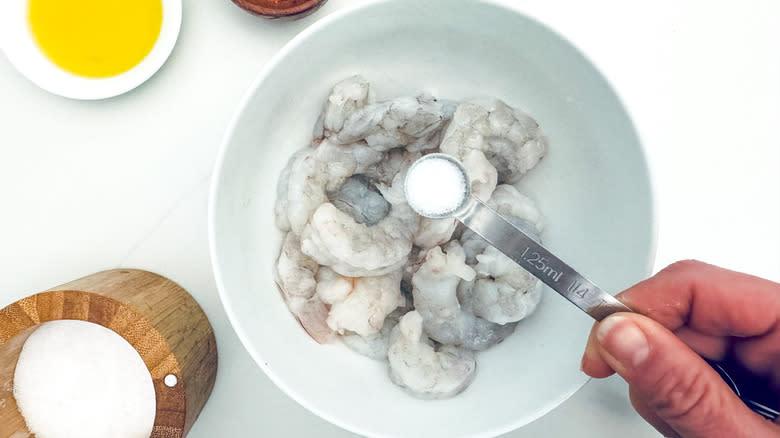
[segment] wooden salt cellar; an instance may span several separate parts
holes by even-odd
[[[212,391],[217,372],[217,351],[215,337],[206,316],[197,303],[185,290],[166,278],[141,270],[120,269],[100,272],[20,300],[0,310],[0,437],[24,438],[32,436],[18,410],[13,394],[13,378],[16,364],[24,342],[39,324],[49,321],[67,319],[89,321],[113,330],[126,340],[137,350],[150,372],[156,394],[156,415],[151,438],[177,438],[186,436]],[[165,377],[175,375],[177,382],[171,388],[165,384]]]

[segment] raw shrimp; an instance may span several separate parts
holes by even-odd
[[[327,181],[327,173],[321,170],[323,166],[316,160],[314,147],[299,152],[290,165],[287,181],[287,187],[286,191],[280,188],[277,192],[284,192],[288,194],[288,198],[278,210],[286,209],[289,228],[299,235],[315,208],[328,200],[325,188]],[[280,205],[281,201],[276,204]]]
[[[336,189],[338,185],[333,182],[333,178],[341,176],[347,173],[345,169],[352,170],[352,174],[361,173],[365,172],[369,167],[379,162],[385,158],[384,153],[373,150],[360,143],[346,144],[338,144],[329,140],[321,142],[317,148],[317,160],[326,165],[326,170],[331,179],[331,183],[327,187],[328,192]]]
[[[294,162],[298,159],[300,155],[307,153],[306,149],[298,151],[292,155],[287,164],[283,169],[280,175],[277,185],[277,196],[274,208],[275,223],[278,229],[284,232],[290,231],[291,227],[288,215],[288,211],[289,199],[288,195],[289,179],[292,166]]]
[[[460,245],[455,241],[448,243],[445,254],[439,246],[428,251],[424,262],[412,277],[414,304],[415,308],[423,318],[425,332],[434,340],[443,344],[459,345],[474,350],[483,350],[501,341],[513,332],[514,325],[503,326],[482,319],[461,308],[457,295],[457,289],[462,280],[469,282],[477,276],[475,270],[465,264],[465,255]]]
[[[519,321],[532,313],[536,308],[541,298],[542,286],[538,280],[499,251],[488,244],[472,231],[466,231],[460,239],[467,255],[466,261],[477,271],[476,280],[461,282],[458,289],[458,296],[464,308],[472,312],[477,316],[499,324]],[[499,185],[487,205],[496,210],[537,240],[542,226],[542,217],[532,201],[510,185]]]
[[[393,205],[389,214],[377,224],[370,227],[356,222],[351,216],[337,209],[333,204],[326,202],[318,207],[305,227],[301,236],[301,251],[320,263],[327,266],[342,275],[351,277],[383,275],[400,269],[405,263],[412,246],[412,237],[416,230],[419,220],[408,205],[404,204]]]
[[[401,167],[398,172],[392,180],[390,184],[380,183],[377,184],[377,188],[386,200],[393,205],[404,205],[408,207],[405,192],[405,178],[409,168],[413,162],[402,161]],[[412,213],[418,220],[420,216],[413,212]],[[415,152],[410,155],[417,155]]]
[[[540,212],[532,199],[521,193],[515,186],[504,184],[497,187],[492,196],[487,203],[492,208],[503,215],[513,216],[524,220],[528,225],[532,226],[538,240],[538,235],[544,227],[544,220]]]
[[[315,295],[317,284],[315,279],[319,266],[317,262],[301,252],[301,243],[297,235],[293,233],[287,233],[283,243],[277,263],[277,281],[284,295],[288,300],[294,298],[308,299]]]
[[[496,187],[491,198],[487,201],[487,205],[496,211],[535,240],[540,241],[540,234],[544,224],[543,217],[532,200],[518,191],[514,186],[504,184]],[[476,262],[476,256],[481,253],[490,245],[471,230],[464,229],[459,241],[465,250],[467,264],[473,266]]]
[[[415,245],[423,249],[428,249],[448,242],[452,237],[457,225],[457,220],[449,218],[439,219],[434,219],[423,217],[420,222],[419,230],[415,235],[413,241]]]
[[[406,263],[402,268],[402,274],[401,289],[403,294],[411,301],[412,297],[412,278],[422,264],[424,264],[426,252],[419,247],[413,246],[412,250],[409,255]]]
[[[425,153],[444,152],[460,160],[468,172],[473,194],[539,241],[543,220],[534,203],[512,186],[546,153],[547,141],[534,119],[496,99],[457,103],[424,94],[376,102],[373,89],[362,76],[351,76],[332,87],[314,129],[311,145],[293,154],[280,176],[274,213],[277,227],[286,234],[276,267],[276,281],[289,308],[310,336],[320,343],[341,339],[346,346],[371,358],[388,361],[390,380],[420,398],[446,398],[465,390],[475,375],[476,353],[497,344],[513,333],[518,321],[534,311],[541,297],[541,283],[454,219],[422,219],[407,204],[404,183],[409,167]]]
[[[473,282],[462,282],[458,290],[458,296],[462,302],[463,308],[472,312],[477,316],[499,324],[505,324],[518,321],[530,315],[536,308],[541,299],[542,291],[542,283],[499,251],[490,245],[482,254],[476,256],[478,262],[475,268],[478,276]]]
[[[416,311],[411,311],[402,317],[397,328],[398,333],[395,340],[388,349],[389,370],[392,381],[420,398],[430,399],[451,397],[461,392],[469,385],[475,374],[476,364],[474,353],[468,350],[450,345],[440,346],[437,352],[431,343],[423,333],[423,317]]]
[[[498,174],[496,169],[488,160],[482,151],[472,149],[464,154],[462,165],[467,169],[469,177],[473,195],[479,199],[484,201],[490,199],[497,185]]]
[[[369,166],[363,174],[376,184],[383,184],[387,186],[391,185],[396,176],[403,172],[410,167],[412,163],[423,155],[418,152],[411,152],[403,148],[396,148],[388,151],[385,155],[382,160],[373,165]]]
[[[305,331],[318,343],[322,344],[335,342],[337,334],[327,325],[328,310],[327,306],[316,295],[309,300],[301,301],[288,305]]]
[[[315,142],[324,136],[328,136],[341,130],[344,124],[345,120],[358,110],[368,104],[372,103],[374,99],[370,85],[363,76],[356,75],[345,79],[336,84],[332,89],[325,103],[321,114],[315,125],[314,134]]]
[[[353,333],[346,333],[341,336],[341,340],[346,346],[362,355],[378,360],[386,360],[388,355],[388,349],[390,344],[391,336],[400,319],[409,310],[406,306],[397,309],[385,318],[384,322],[380,331],[370,335],[363,336]]]
[[[383,151],[403,146],[413,150],[435,149],[438,145],[438,136],[442,126],[453,116],[455,104],[448,101],[440,101],[426,93],[415,98],[401,97],[388,101],[363,106],[355,111],[344,121],[342,129],[333,138],[337,143],[348,144],[363,140],[373,149]]]
[[[348,177],[356,172],[361,171],[382,160],[382,154],[367,148],[354,145],[337,145],[330,142],[323,142],[317,147],[307,148],[297,151],[290,159],[281,174],[277,188],[277,200],[275,206],[276,225],[283,231],[289,231],[292,227],[299,234],[302,223],[306,221],[316,207],[327,199],[326,192],[334,190]]]
[[[347,330],[365,336],[376,334],[382,328],[385,318],[398,307],[405,305],[405,299],[401,296],[400,285],[402,275],[400,270],[381,276],[358,278],[354,280],[354,288],[345,298],[332,304],[327,321],[328,326],[335,331],[342,334]]]
[[[352,277],[345,277],[340,275],[325,265],[320,267],[316,275],[316,293],[320,300],[327,304],[331,305],[337,302],[343,301],[353,290],[355,286],[355,282],[356,278]]]
[[[320,343],[328,343],[334,340],[335,333],[328,326],[326,322],[328,311],[324,303],[315,295],[316,287],[315,277],[319,267],[316,262],[301,252],[301,245],[297,235],[293,233],[288,233],[285,238],[277,264],[276,281],[289,308],[309,335],[316,341]]]
[[[458,106],[441,142],[441,151],[452,155],[463,161],[470,150],[481,150],[497,170],[499,183],[515,183],[543,157],[547,148],[547,140],[542,133],[536,121],[518,109],[510,107],[500,100],[494,99],[487,102],[485,106],[470,102],[463,103]]]
[[[338,145],[326,140],[316,147],[309,148],[299,152],[290,163],[286,184],[287,188],[279,187],[277,191],[280,195],[287,194],[286,200],[278,199],[276,209],[277,223],[289,224],[289,229],[300,234],[316,208],[328,201],[328,192],[338,190],[349,177],[366,169],[382,159],[382,154],[367,148],[356,145]],[[278,218],[285,210],[287,214],[287,223]],[[285,181],[281,179],[280,184],[284,185]]]
[[[365,175],[353,175],[346,180],[334,195],[330,197],[331,202],[340,210],[348,214],[358,223],[370,226],[376,225],[389,213],[391,206]]]

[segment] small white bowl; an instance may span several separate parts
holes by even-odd
[[[150,53],[139,64],[125,72],[108,78],[91,78],[79,76],[62,69],[50,61],[39,48],[34,39],[28,21],[28,8],[29,0],[3,0],[0,4],[0,47],[14,67],[24,76],[41,88],[55,94],[74,99],[95,100],[117,96],[133,89],[149,79],[164,63],[172,51],[177,39],[181,25],[182,11],[182,0],[162,0],[163,10],[163,18],[160,34]]]
[[[241,102],[225,135],[214,174],[209,209],[209,233],[212,261],[220,296],[234,329],[255,361],[282,390],[308,409],[338,426],[369,437],[437,438],[492,437],[527,424],[558,406],[588,381],[578,367],[592,319],[548,288],[536,313],[520,323],[514,336],[477,356],[477,373],[472,385],[461,394],[448,400],[417,400],[390,382],[386,364],[355,354],[342,345],[316,345],[289,313],[275,286],[272,274],[281,235],[274,226],[273,212],[278,176],[293,152],[311,143],[312,128],[332,85],[349,75],[361,74],[373,84],[379,99],[427,91],[442,98],[459,99],[486,95],[499,97],[535,116],[550,140],[549,154],[519,185],[536,201],[547,222],[542,239],[551,250],[607,290],[616,293],[649,275],[655,249],[655,226],[649,174],[642,147],[628,113],[604,77],[576,48],[549,28],[511,8],[482,1],[420,0],[389,0],[369,4],[325,17],[292,40],[267,64]]]

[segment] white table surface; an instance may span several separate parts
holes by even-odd
[[[207,189],[218,146],[236,104],[262,66],[283,44],[316,19],[360,1],[331,0],[314,15],[294,22],[270,22],[247,15],[227,0],[185,0],[182,30],[172,57],[158,74],[140,88],[117,98],[96,102],[73,101],[48,94],[24,79],[0,56],[0,307],[30,294],[100,270],[119,267],[144,268],[167,276],[185,287],[200,302],[215,329],[219,350],[219,372],[215,389],[190,434],[192,438],[225,436],[354,437],[309,413],[277,389],[253,363],[232,330],[219,301],[210,267],[206,229]],[[780,281],[780,3],[775,0],[654,2],[505,0],[545,22],[582,48],[616,87],[636,121],[652,165],[660,226],[656,270],[679,258],[696,258]],[[591,382],[555,411],[506,437],[570,436],[587,437],[658,437],[630,408],[624,382],[613,378]]]

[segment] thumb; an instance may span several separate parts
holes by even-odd
[[[639,314],[620,313],[608,317],[599,324],[596,334],[600,354],[606,363],[629,383],[635,407],[655,427],[665,432],[670,428],[686,438],[735,437],[760,437],[771,433],[764,421],[746,407],[709,365],[671,332],[656,322]]]

